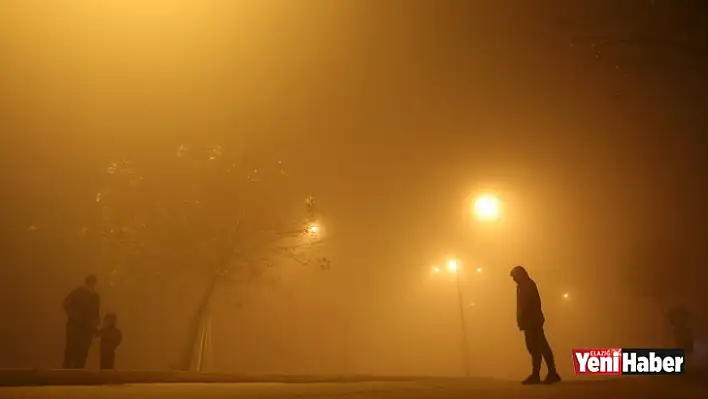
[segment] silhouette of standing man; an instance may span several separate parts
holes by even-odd
[[[64,369],[84,369],[89,350],[98,327],[100,320],[99,312],[100,304],[100,298],[95,289],[97,283],[97,279],[95,275],[90,275],[85,278],[84,285],[76,288],[64,299],[63,304],[64,309],[67,315],[66,336],[66,342],[63,365]]]
[[[542,360],[545,360],[549,372],[542,383],[551,384],[561,381],[560,377],[556,370],[554,356],[545,335],[544,328],[545,318],[543,314],[540,296],[536,285],[523,266],[517,266],[512,269],[510,275],[517,284],[517,323],[520,330],[524,332],[526,347],[532,359],[532,374],[521,383],[526,384],[541,384],[540,373]]]

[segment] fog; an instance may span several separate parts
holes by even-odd
[[[211,339],[206,370],[244,373],[432,375],[458,375],[463,372],[459,308],[454,274],[430,272],[453,256],[464,266],[460,281],[473,374],[513,379],[526,374],[529,359],[515,321],[515,286],[508,273],[515,264],[523,264],[539,286],[547,319],[546,330],[562,374],[570,374],[571,347],[663,347],[670,342],[664,311],[677,303],[693,309],[697,323],[703,323],[704,239],[706,231],[706,103],[705,56],[689,50],[630,43],[646,31],[664,38],[689,25],[682,17],[708,14],[682,11],[663,1],[542,1],[530,6],[508,1],[184,1],[130,0],[80,1],[0,0],[0,156],[3,186],[0,367],[51,368],[61,365],[65,320],[60,301],[90,273],[98,274],[103,311],[116,311],[125,340],[118,352],[118,368],[161,369],[173,367],[209,276],[176,274],[112,281],[113,263],[80,237],[83,229],[96,221],[96,194],[103,189],[109,164],[125,160],[154,177],[141,183],[178,188],[187,179],[170,169],[179,146],[220,146],[224,156],[256,168],[281,162],[287,170],[291,198],[316,197],[327,235],[320,249],[332,261],[329,270],[282,260],[271,278],[218,286],[211,301]],[[469,216],[469,199],[481,190],[496,192],[503,201],[503,217],[496,223],[478,223]],[[597,49],[598,37],[630,41],[629,45]],[[242,212],[269,213],[257,203]],[[93,347],[88,367],[98,367]]]

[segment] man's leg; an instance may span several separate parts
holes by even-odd
[[[557,372],[553,353],[551,348],[548,342],[543,329],[541,329],[539,339],[539,346],[542,356],[546,363],[548,370],[548,374],[544,382],[549,383],[554,383],[560,381],[560,377]]]
[[[77,333],[78,337],[77,341],[76,360],[76,368],[80,369],[84,369],[94,334],[90,329],[82,328],[80,332]]]
[[[545,331],[541,330],[539,340],[539,345],[540,349],[543,359],[546,363],[549,373],[556,373],[556,369],[554,357],[552,350],[549,344],[545,335]]]
[[[63,363],[63,369],[71,369],[75,367],[76,351],[77,342],[75,328],[69,323],[67,323],[66,328],[65,347]]]
[[[527,384],[538,383],[540,382],[540,371],[542,360],[542,352],[540,346],[540,338],[538,330],[526,330],[524,333],[526,346],[532,360],[532,373],[526,380],[522,381]]]
[[[102,352],[101,354],[100,367],[103,370],[110,370],[114,369],[115,363],[115,352]]]

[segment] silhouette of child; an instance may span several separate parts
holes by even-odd
[[[687,310],[683,308],[675,308],[670,311],[669,318],[671,323],[676,347],[686,350],[686,356],[691,356],[694,351],[694,337],[690,321],[691,317]]]
[[[115,368],[115,351],[122,341],[122,332],[117,327],[117,315],[114,313],[109,313],[104,316],[102,329],[98,332],[100,339],[100,369],[105,370],[111,370]]]

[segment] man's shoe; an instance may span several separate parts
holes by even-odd
[[[546,377],[543,382],[545,384],[552,384],[557,383],[561,381],[561,377],[555,372],[551,373],[549,373]]]
[[[521,382],[524,385],[533,385],[540,384],[541,382],[540,376],[531,374],[533,375],[531,375]]]

